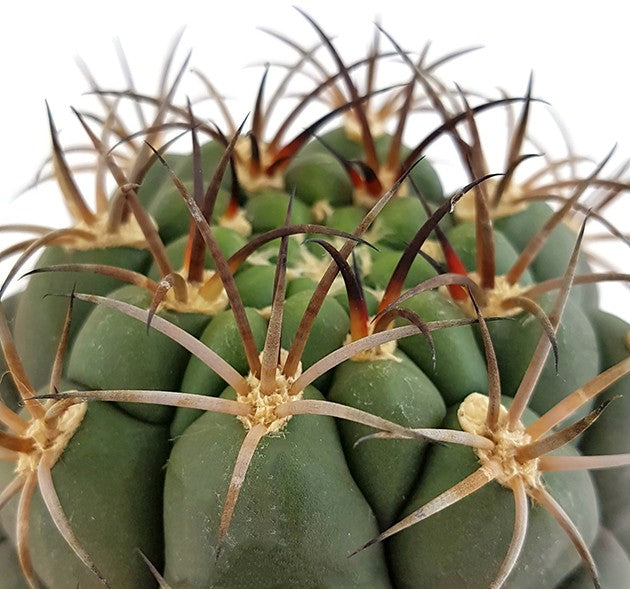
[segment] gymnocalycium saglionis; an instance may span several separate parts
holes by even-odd
[[[209,588],[214,587],[622,587],[630,578],[630,394],[630,324],[599,309],[596,283],[629,280],[623,268],[595,272],[585,227],[598,223],[608,237],[629,244],[629,239],[606,214],[609,204],[628,190],[623,168],[605,176],[610,154],[587,170],[578,154],[548,157],[530,125],[531,109],[546,109],[530,78],[523,96],[489,97],[442,79],[439,67],[475,48],[431,58],[427,46],[415,58],[378,25],[367,56],[350,63],[312,17],[298,9],[314,32],[314,44],[268,30],[293,57],[291,64],[266,64],[249,113],[234,113],[205,71],[188,72],[190,54],[176,67],[177,41],[169,51],[157,94],[104,87],[85,69],[102,113],[74,110],[86,144],[63,146],[50,108],[48,114],[52,151],[36,182],[56,182],[74,222],[64,229],[29,224],[0,226],[0,231],[28,235],[0,253],[0,259],[17,257],[0,286],[0,363],[0,535],[1,587]],[[469,183],[446,195],[430,156],[434,142],[451,137]],[[507,114],[511,122],[503,162],[488,161],[479,117]],[[217,117],[200,116],[199,99],[179,99],[180,85],[190,75],[200,84]],[[379,86],[377,72],[394,59],[408,72],[398,85]],[[27,271],[23,289],[7,296],[7,287]],[[85,172],[94,175],[93,194],[76,178]],[[120,112],[127,102],[136,106],[137,122]],[[325,114],[308,119],[314,103],[328,105]],[[426,118],[431,124],[419,133],[407,123]],[[76,152],[93,158],[92,164],[74,162]],[[24,268],[37,255],[35,270]]]

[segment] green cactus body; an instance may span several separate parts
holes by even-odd
[[[601,574],[601,583],[603,587],[623,587],[630,575],[630,558],[611,532],[601,527],[591,550]],[[562,587],[568,589],[589,588],[592,583],[586,574],[580,570],[576,570],[570,577],[563,582]]]
[[[614,451],[630,452],[630,435],[627,429],[627,419],[630,409],[630,399],[628,393],[629,380],[627,377],[609,388],[604,394],[606,399],[614,400],[615,411],[605,414],[594,424],[593,428],[586,431],[580,445],[583,452],[587,454],[608,454]],[[619,493],[619,489],[627,488],[630,481],[630,468],[626,467],[612,471],[604,471],[594,472],[594,477],[601,500],[603,522],[614,534],[626,552],[630,551],[630,522],[624,497]],[[589,315],[598,337],[602,368],[607,369],[628,356],[630,326],[625,321],[602,311],[596,311]],[[618,432],[613,444],[608,434],[611,430]]]
[[[487,375],[482,352],[476,345],[473,329],[469,325],[436,332],[433,337],[435,348],[435,367],[433,363],[429,347],[419,334],[400,341],[400,347],[432,380],[439,388],[447,405],[451,405],[461,400],[471,392],[487,390]],[[453,302],[433,291],[422,293],[406,302],[404,305],[426,320],[436,320],[460,318],[464,316],[462,312]],[[456,359],[457,370],[453,370],[450,356]]]
[[[366,278],[366,284],[374,288],[379,289],[385,288],[400,258],[400,252],[383,246],[379,251],[372,254],[372,260],[370,272]],[[405,286],[409,287],[418,284],[435,275],[435,271],[427,261],[418,255],[414,261],[405,280]]]
[[[112,405],[95,402],[90,408],[64,452],[62,458],[52,469],[54,483],[78,538],[113,587],[135,587],[151,585],[151,576],[140,560],[126,557],[138,548],[156,563],[160,562],[163,549],[161,514],[162,505],[163,465],[168,453],[168,433],[166,427],[139,422]],[[31,552],[36,562],[38,574],[47,586],[65,586],[70,578],[86,587],[98,587],[102,584],[75,556],[56,529],[40,496],[35,494],[31,508]],[[2,522],[8,534],[14,539],[17,502],[10,502],[2,514]],[[13,477],[12,470],[2,463],[1,479],[4,487]],[[69,382],[63,390],[78,388]]]
[[[19,566],[17,555],[13,546],[7,538],[0,539],[0,564],[2,565],[3,577],[3,582],[5,589],[27,589],[28,585],[24,578]]]
[[[545,245],[532,264],[531,269],[537,281],[541,281],[561,276],[570,256],[571,249],[575,240],[575,234],[566,224],[560,224],[552,233]],[[532,203],[526,209],[511,216],[498,219],[495,226],[500,229],[517,249],[522,249],[551,216],[553,210],[545,203]],[[576,288],[572,294],[583,304],[592,308],[596,308],[598,304],[598,295],[596,287],[589,285]],[[578,273],[585,274],[591,270],[585,259],[581,258],[578,267]]]
[[[335,208],[352,203],[352,185],[346,173],[334,157],[326,153],[314,153],[298,157],[287,169],[285,180],[285,186],[288,192],[295,191],[306,204],[313,206],[320,201],[324,201]]]
[[[495,482],[483,488],[454,506],[394,537],[390,547],[398,586],[411,587],[420,582],[430,586],[443,586],[488,587],[493,580],[504,556],[502,550],[509,541],[512,531],[514,501],[510,492]],[[524,558],[512,573],[510,585],[516,587],[555,587],[578,562],[574,550],[553,519],[542,509],[534,507],[530,514],[529,531],[523,551]],[[406,508],[409,513],[472,473],[479,466],[471,449],[432,447],[423,474]],[[569,511],[573,520],[588,536],[589,545],[594,540],[598,519],[598,508],[594,489],[589,476],[582,473],[563,473],[560,477],[556,473],[544,481],[559,502]],[[446,426],[458,427],[455,407],[447,415]],[[538,539],[545,537],[550,542],[543,545]],[[436,560],[442,564],[438,567],[431,566]],[[442,468],[445,461],[450,465],[448,469]]]
[[[9,408],[14,411],[18,408],[19,402],[19,395],[11,378],[7,375],[0,380],[0,400]],[[16,294],[4,300],[3,304],[9,325],[12,326],[14,320],[16,308],[20,298]],[[0,360],[0,370],[5,376],[7,369],[3,356]]]
[[[437,427],[441,422],[445,413],[444,403],[439,392],[425,375],[408,358],[399,353],[392,357],[373,360],[346,361],[336,372],[329,394],[329,399],[353,407],[369,411],[410,427]],[[351,423],[341,423],[340,434],[353,476],[372,507],[381,526],[392,525],[406,501],[420,469],[425,448],[421,443],[412,445],[403,440],[392,440],[374,444],[367,441],[356,446],[361,438],[371,433],[370,428]],[[386,395],[381,394],[384,388],[390,388],[391,393]]]
[[[75,288],[101,294],[108,294],[118,285],[117,281],[109,277],[95,276],[83,273],[62,273],[45,277],[36,276],[30,281],[27,288],[20,298],[16,313],[17,324],[14,331],[18,348],[26,360],[24,361],[35,386],[39,387],[48,381],[53,358],[66,309],[67,303],[62,296],[49,296],[68,294]],[[128,249],[124,251],[108,250],[65,251],[61,248],[52,247],[47,249],[37,263],[42,267],[69,263],[86,263],[122,265],[133,270],[145,271],[149,262],[148,251]],[[77,310],[77,315],[72,326],[72,338],[91,309],[86,306]]]
[[[375,533],[377,526],[370,508],[353,481],[344,459],[334,422],[328,418],[304,416],[293,418],[280,436],[266,438],[252,462],[250,483],[241,492],[243,509],[236,515],[218,560],[215,545],[218,528],[200,525],[200,518],[216,522],[221,511],[220,497],[224,495],[238,448],[244,436],[244,431],[239,421],[208,413],[194,423],[177,442],[169,463],[166,486],[165,528],[169,540],[166,547],[166,578],[176,587],[253,586],[263,577],[270,585],[296,585],[315,583],[321,586],[359,586],[389,587],[389,581],[384,556],[366,555],[354,561],[347,559],[347,554],[355,544]],[[261,508],[266,516],[253,531],[248,521],[260,514]],[[190,461],[190,451],[199,452],[200,445],[203,453],[199,460]],[[319,396],[315,390],[307,396]]]
[[[409,84],[396,88],[379,111],[369,75],[366,93],[359,90],[322,31],[311,21],[340,69],[320,83],[336,98],[332,111],[287,142],[284,123],[271,141],[265,135],[264,75],[247,134],[216,132],[187,109],[157,109],[154,129],[185,126],[193,139],[193,155],[171,154],[155,135],[155,152],[139,149],[136,163],[124,171],[90,132],[101,167],[106,160],[119,188],[97,213],[115,227],[135,219],[140,237],[136,243],[102,248],[102,235],[92,236],[93,247],[46,246],[23,293],[0,304],[0,338],[7,375],[0,388],[0,539],[1,587],[18,588],[15,548],[29,583],[54,588],[103,586],[99,574],[111,588],[312,587],[487,587],[500,575],[495,587],[580,587],[595,577],[595,561],[605,587],[627,578],[630,546],[627,418],[628,354],[628,324],[598,310],[592,284],[571,289],[572,281],[594,283],[598,277],[572,278],[590,272],[571,229],[558,221],[547,240],[540,229],[555,215],[545,202],[519,203],[524,189],[513,182],[523,140],[513,142],[506,179],[488,178],[474,122],[477,111],[510,103],[506,99],[449,113],[458,100],[431,93],[432,68],[421,59]],[[408,161],[445,133],[453,134],[472,178],[484,180],[487,199],[471,185],[445,199],[440,179],[428,160]],[[419,90],[437,109],[444,123],[427,139],[405,146],[402,132]],[[83,213],[51,119],[54,158],[66,200]],[[529,87],[517,127],[524,131],[532,95]],[[290,45],[325,78],[324,65]],[[474,141],[469,146],[457,133],[465,120]],[[334,116],[346,116],[345,124],[324,127]],[[591,477],[585,470],[620,465]],[[377,50],[365,62],[372,69],[381,56]],[[201,145],[202,129],[214,139]],[[49,471],[60,508],[47,481]],[[75,424],[69,416],[86,412]]]
[[[591,324],[585,314],[573,301],[569,301],[565,310],[563,323],[558,332],[558,364],[557,373],[553,358],[549,358],[541,376],[530,406],[539,413],[546,411],[565,396],[596,375],[599,371],[598,347],[595,333]],[[531,318],[520,315],[512,321],[493,324],[490,329],[497,347],[498,360],[504,368],[502,372],[502,384],[505,394],[514,394],[526,369],[527,361],[518,366],[518,357],[509,351],[516,349],[529,350],[530,356],[540,336],[539,328],[534,326]],[[542,304],[550,308],[548,297]]]

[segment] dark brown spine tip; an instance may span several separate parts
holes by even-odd
[[[232,165],[234,171],[233,158],[234,150],[244,125],[248,117],[245,118],[229,142],[217,166],[210,183],[199,205],[201,213],[208,223],[211,223],[213,214],[221,184],[228,162]],[[189,242],[187,247],[188,277],[189,282],[202,283],[205,265],[205,246],[203,237],[197,226],[196,220],[191,220]],[[233,190],[237,190],[238,185],[233,174]],[[235,209],[238,210],[238,202]],[[198,202],[197,197],[194,202]]]
[[[363,176],[365,190],[376,200],[384,193],[384,187],[379,179],[377,170],[373,169],[366,163],[359,161],[354,162],[360,169]]]
[[[361,127],[362,141],[365,152],[368,165],[374,169],[378,169],[379,164],[374,141],[367,118],[365,105],[365,101],[358,101],[359,97],[357,89],[350,75],[348,68],[341,58],[330,39],[319,26],[311,16],[301,9],[296,6],[296,10],[302,14],[313,27],[329,51],[339,70],[345,82],[352,101],[357,103],[352,107],[357,116]]]
[[[304,243],[315,243],[322,247],[333,259],[339,270],[342,276],[348,297],[350,317],[350,329],[352,341],[368,336],[368,313],[363,291],[358,278],[352,270],[346,259],[344,259],[336,248],[324,240],[313,238],[305,241]]]
[[[354,167],[353,163],[332,147],[331,145],[316,134],[314,134],[314,138],[330,153],[331,153],[344,169],[348,175],[351,182],[355,190],[363,188],[364,184],[364,180]]]
[[[457,202],[469,191],[488,179],[501,174],[490,174],[468,184],[440,206],[429,218],[418,231],[412,240],[405,249],[391,277],[379,306],[379,312],[391,305],[401,294],[405,279],[418,252],[431,233],[445,215],[451,212]],[[405,174],[409,174],[412,168],[409,168]]]

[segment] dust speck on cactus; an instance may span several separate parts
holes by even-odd
[[[630,579],[630,394],[630,325],[599,309],[597,283],[630,280],[619,264],[597,258],[589,249],[587,226],[598,223],[606,233],[594,237],[630,242],[606,210],[628,188],[624,167],[604,177],[612,152],[591,168],[569,146],[567,156],[550,157],[532,129],[531,111],[546,108],[530,77],[524,95],[492,97],[440,78],[439,67],[476,47],[429,59],[428,44],[416,59],[378,25],[366,57],[347,62],[315,20],[300,10],[315,36],[314,45],[268,30],[296,58],[292,64],[266,64],[249,115],[234,113],[206,73],[192,69],[216,118],[208,118],[199,100],[178,100],[191,55],[175,66],[179,38],[170,49],[156,95],[103,88],[83,65],[102,113],[73,110],[90,146],[63,145],[47,105],[52,152],[35,183],[55,181],[74,222],[63,230],[24,223],[0,226],[0,231],[30,236],[0,252],[0,259],[17,256],[0,286],[0,396],[0,562],[11,587],[209,588],[214,587],[621,587]],[[433,144],[449,136],[468,177],[466,186],[447,194],[431,161]],[[506,114],[509,127],[503,162],[487,159],[480,117]],[[380,87],[378,73],[392,59],[408,70],[400,84]],[[7,297],[8,288],[35,255],[39,256],[22,290]],[[87,171],[95,182],[91,195],[76,178]],[[269,132],[274,113],[290,101],[273,133]],[[308,119],[314,104],[326,104],[325,114]],[[135,106],[136,119],[120,113],[126,103]],[[74,162],[75,153],[93,157],[93,164]]]

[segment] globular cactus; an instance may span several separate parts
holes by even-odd
[[[593,273],[583,244],[585,224],[599,222],[618,240],[628,240],[603,213],[607,203],[630,188],[620,177],[601,178],[607,158],[587,174],[561,175],[578,158],[548,159],[527,180],[520,180],[520,165],[531,158],[529,113],[539,106],[530,82],[524,96],[481,99],[438,78],[437,67],[461,52],[430,62],[424,53],[416,62],[383,30],[365,59],[347,65],[317,23],[304,13],[334,64],[333,70],[302,44],[274,32],[298,56],[268,100],[265,69],[250,117],[235,121],[208,77],[198,76],[225,118],[224,126],[197,116],[195,105],[174,100],[188,61],[172,76],[166,67],[159,96],[96,90],[107,110],[101,118],[75,112],[95,153],[95,208],[78,187],[69,151],[63,148],[49,110],[53,173],[76,224],[56,231],[16,225],[3,230],[32,231],[34,236],[1,254],[20,254],[0,289],[0,339],[5,367],[0,408],[0,587],[8,587],[380,587],[622,587],[630,578],[629,431],[630,325],[598,309],[596,282],[630,278],[618,271]],[[515,118],[501,170],[488,166],[477,119],[484,111],[507,109]],[[468,185],[446,196],[429,158],[431,145],[446,134],[452,138],[470,179]],[[272,132],[266,127],[297,72],[306,72],[314,85]],[[409,68],[402,85],[377,89],[374,73],[382,57],[394,55]],[[402,143],[408,119],[427,107],[442,120],[435,129]],[[117,111],[120,101],[153,106],[154,119],[133,130]],[[291,136],[289,130],[307,105],[326,95],[331,110]],[[32,255],[40,256],[24,290],[7,298],[6,289]],[[172,141],[185,134],[193,142],[190,154],[172,153]],[[383,34],[392,45],[386,53],[378,44]],[[354,74],[366,71],[365,86]]]

